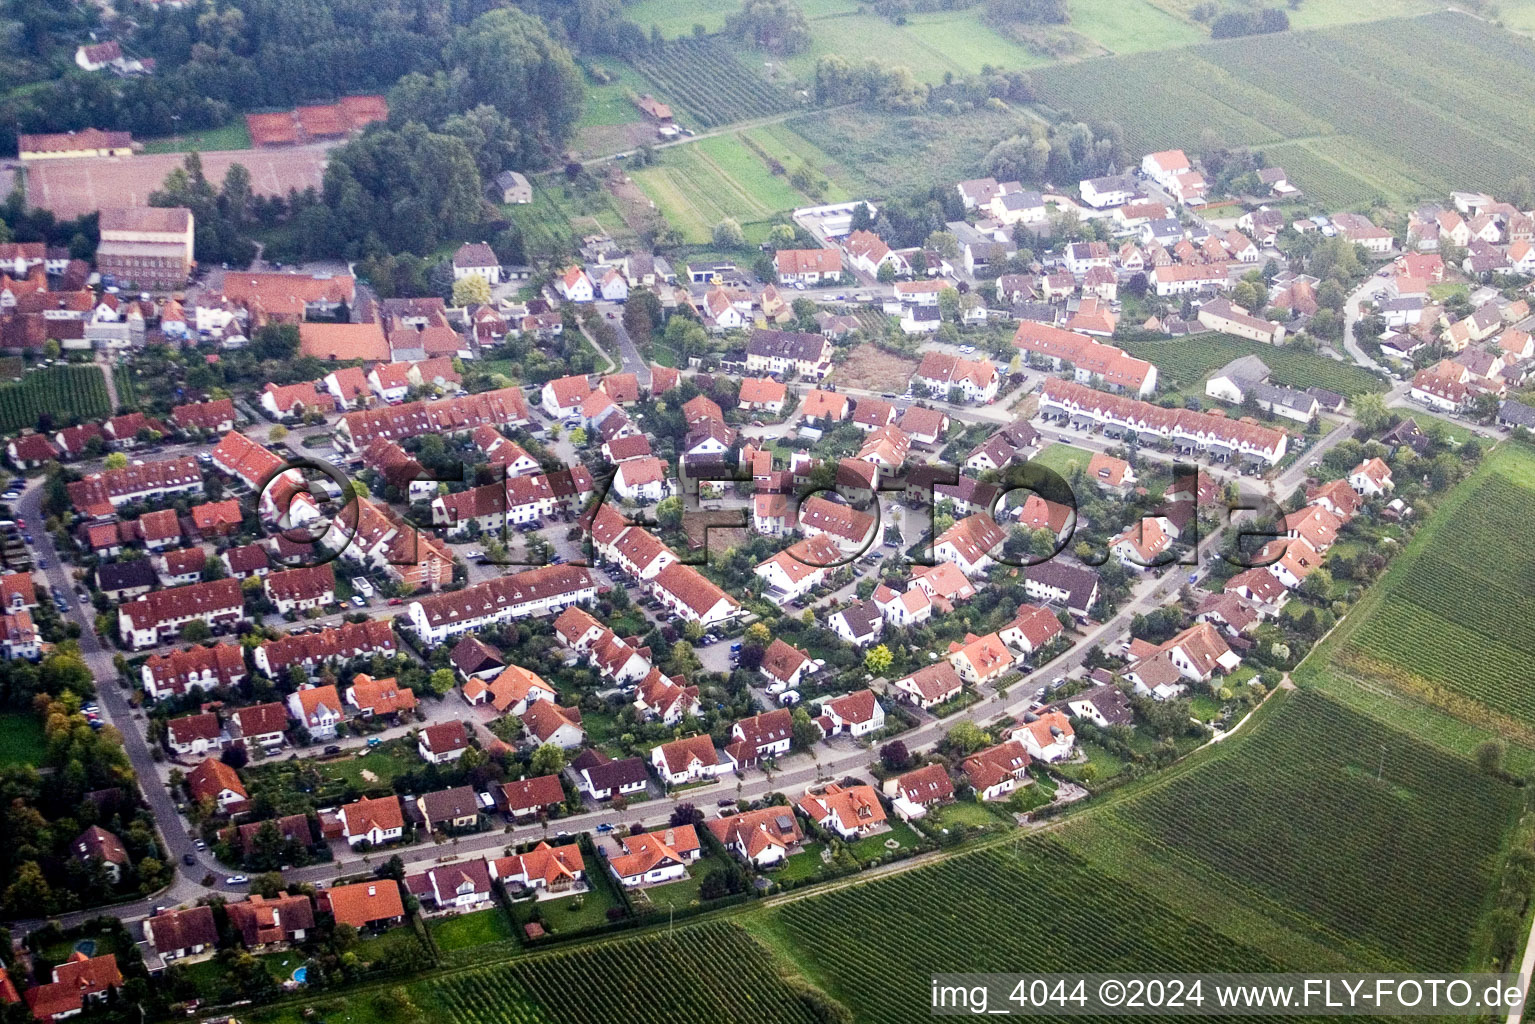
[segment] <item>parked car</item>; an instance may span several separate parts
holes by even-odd
[[[250,882],[248,876],[242,875],[235,875],[227,878],[224,884],[232,886],[241,886],[246,885]]]
[[[191,853],[187,853],[182,856],[182,860],[185,865],[193,866],[197,863],[195,856]]]
[[[324,748],[324,754],[329,755],[337,755],[342,752],[342,748],[338,745],[329,745]]]

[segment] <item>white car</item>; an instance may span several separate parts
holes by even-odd
[[[248,884],[249,880],[248,876],[242,875],[237,875],[226,878],[225,884],[231,886],[239,886]]]

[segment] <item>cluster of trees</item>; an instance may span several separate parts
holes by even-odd
[[[913,112],[923,108],[927,101],[927,88],[904,66],[887,66],[874,59],[854,61],[837,54],[829,54],[816,61],[814,95],[817,105],[832,105],[854,103],[871,104],[881,109],[898,112]]]
[[[250,174],[243,164],[235,163],[229,167],[221,187],[215,188],[205,175],[199,155],[194,151],[186,157],[183,167],[173,170],[167,177],[161,189],[150,194],[149,205],[161,207],[186,207],[192,211],[195,231],[194,248],[196,259],[206,265],[225,262],[240,267],[248,266],[257,250],[248,233],[254,221],[255,206]]]
[[[319,2],[315,0],[232,0],[215,10],[193,5],[134,5],[135,30],[116,35],[133,56],[156,58],[156,74],[123,79],[74,67],[73,49],[100,25],[100,9],[59,0],[4,0],[2,19],[11,27],[0,41],[7,90],[0,102],[0,146],[14,146],[16,133],[78,130],[87,127],[130,130],[142,137],[222,125],[241,111],[285,107],[343,95],[387,90],[404,76],[465,68],[474,88],[487,91],[530,84],[520,80],[517,63],[477,62],[464,49],[460,31],[481,17],[527,17],[520,12],[479,0],[452,0],[427,7],[405,0]],[[551,40],[582,53],[631,53],[653,45],[643,30],[623,17],[620,0],[582,0],[578,3],[529,0],[517,6],[548,23]],[[535,101],[495,106],[536,130],[550,103],[559,108],[559,82],[544,80],[531,83]]]
[[[1286,31],[1289,27],[1288,14],[1281,8],[1263,8],[1256,10],[1238,10],[1228,11],[1217,16],[1211,24],[1212,37],[1218,39]]]
[[[36,765],[16,764],[0,769],[0,795],[8,841],[0,852],[0,876],[8,880],[0,898],[0,911],[9,917],[42,916],[100,904],[132,891],[151,892],[165,882],[169,874],[154,835],[153,821],[137,800],[135,776],[115,728],[93,729],[80,712],[83,697],[95,692],[91,674],[71,641],[63,643],[37,666],[9,661],[0,666],[0,689],[9,708],[37,715],[43,726],[45,752]],[[74,857],[71,842],[90,825],[99,825],[120,837],[133,863],[115,883],[101,864],[87,864]]]
[[[332,151],[321,192],[291,195],[284,214],[291,226],[280,256],[364,259],[369,278],[390,294],[447,293],[452,284],[433,278],[434,266],[418,258],[455,238],[494,234],[502,256],[521,257],[521,235],[503,223],[484,197],[485,182],[503,169],[545,163],[557,156],[579,115],[584,86],[568,49],[553,39],[539,20],[515,9],[499,9],[483,15],[453,34],[443,48],[443,59],[453,70],[406,74],[390,92],[390,121]]]
[[[1012,23],[1035,24],[1067,24],[1070,20],[1070,12],[1066,0],[986,0],[986,15],[989,20],[1004,24]]]
[[[1115,121],[1092,124],[1073,122],[1033,126],[1027,135],[1015,135],[996,144],[988,153],[983,163],[987,173],[999,180],[1040,181],[1072,181],[1111,174],[1128,163],[1129,156],[1122,127]]]
[[[743,40],[756,47],[780,55],[800,53],[809,48],[811,41],[811,32],[803,11],[794,0],[745,0],[739,10],[727,16],[724,27],[725,34]]]

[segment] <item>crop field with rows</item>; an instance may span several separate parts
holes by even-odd
[[[724,41],[713,37],[680,39],[634,59],[634,66],[661,91],[678,104],[680,120],[706,128],[776,114],[792,109],[792,99],[785,91],[773,85],[739,60]]]
[[[10,432],[38,425],[40,414],[48,413],[57,427],[68,426],[71,418],[98,419],[108,416],[113,412],[102,371],[97,365],[63,365],[43,368],[27,373],[20,382],[0,384],[0,430]]]
[[[778,973],[768,953],[736,925],[717,921],[677,927],[673,936],[658,934],[532,957],[435,980],[424,997],[442,1009],[442,1024],[576,1024],[620,1020],[630,1024],[672,1024],[709,1021],[713,1024],[814,1024],[823,1019],[820,994]]]
[[[1090,61],[1033,70],[1032,77],[1042,103],[1080,119],[1116,120],[1124,126],[1127,144],[1135,152],[1196,145],[1203,129],[1210,128],[1227,143],[1275,149],[1270,161],[1284,165],[1293,181],[1319,201],[1363,205],[1377,196],[1397,201],[1467,188],[1497,190],[1518,175],[1535,173],[1535,158],[1519,142],[1528,121],[1522,99],[1535,91],[1535,45],[1468,16],[1446,12],[1373,22],[1367,34],[1346,26],[1220,41],[1174,52],[1133,55]],[[1147,97],[1145,103],[1125,104],[1125,96]]]
[[[1515,820],[1521,801],[1515,787],[1481,773],[1475,766],[1347,708],[1313,690],[1294,694],[1273,718],[1230,751],[1221,750],[1211,762],[1116,808],[1114,814],[1143,844],[1145,855],[1157,860],[1164,848],[1200,863],[1224,877],[1314,918],[1321,926],[1403,968],[1466,963],[1475,928],[1495,876],[1502,837]]]
[[[1093,810],[1047,834],[963,855],[898,875],[794,900],[746,920],[750,929],[863,1021],[918,1021],[928,1015],[923,999],[928,973],[949,971],[1166,970],[1246,971],[1458,968],[1470,961],[1500,865],[1503,838],[1522,804],[1517,788],[1312,690],[1278,694],[1246,731],[1127,799]],[[1423,906],[1443,908],[1427,921]]]
[[[706,244],[711,240],[713,226],[729,216],[745,227],[764,225],[772,216],[813,202],[794,188],[786,174],[773,174],[764,158],[737,133],[708,138],[695,143],[662,151],[653,165],[631,171],[631,178],[663,212],[668,224],[680,230],[689,243]],[[748,230],[748,237],[756,241],[756,233]],[[759,232],[765,237],[766,227]]]
[[[1529,510],[1535,506],[1535,455],[1520,446],[1504,446],[1490,455],[1471,478],[1464,481],[1327,642],[1319,646],[1302,669],[1336,672],[1367,685],[1395,689],[1473,721],[1488,721],[1535,738],[1535,694],[1529,685],[1529,652],[1535,649],[1535,600],[1529,585],[1535,574],[1535,552],[1527,541]]]
[[[1387,391],[1385,381],[1352,363],[1345,363],[1296,348],[1268,345],[1225,335],[1205,334],[1181,340],[1133,342],[1124,346],[1132,355],[1152,362],[1159,369],[1159,383],[1163,388],[1202,392],[1202,383],[1214,372],[1232,360],[1245,355],[1255,355],[1269,366],[1273,383],[1298,388],[1319,387],[1351,397],[1362,393]]]
[[[854,1011],[856,1020],[883,1024],[929,1020],[927,992],[930,973],[950,971],[1107,971],[1132,969],[1270,971],[1281,966],[1264,953],[1213,929],[1191,914],[1100,872],[1053,840],[1040,838],[1012,847],[983,850],[912,871],[790,902],[748,923],[787,956],[794,957],[809,978]]]

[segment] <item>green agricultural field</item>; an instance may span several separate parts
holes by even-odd
[[[1052,840],[1041,838],[961,855],[930,866],[792,901],[746,921],[748,928],[834,998],[848,1006],[856,1021],[883,1024],[929,1020],[928,977],[935,972],[1039,971],[1206,970],[1270,971],[1281,966],[1265,953],[1204,924],[1195,908],[1182,908],[1108,876]]]
[[[511,963],[460,973],[435,981],[416,998],[444,1024],[581,1024],[620,1020],[634,1024],[672,1024],[709,1021],[715,1024],[810,1024],[836,1018],[824,1014],[824,997],[800,982],[782,977],[765,951],[736,925],[713,921],[677,928],[672,937],[664,933],[530,957]]]
[[[1453,188],[1499,189],[1517,175],[1535,173],[1535,157],[1515,143],[1527,118],[1520,98],[1535,89],[1535,45],[1466,15],[1442,13],[1374,21],[1367,36],[1350,25],[1220,41],[1169,53],[1146,53],[1039,69],[1032,76],[1043,105],[1082,118],[1119,121],[1132,152],[1191,145],[1207,127],[1228,143],[1276,148],[1293,180],[1321,201],[1349,200],[1360,206],[1377,196],[1398,200],[1442,194]],[[1330,24],[1344,19],[1342,5],[1328,0],[1296,20],[1303,24]],[[1414,13],[1423,7],[1412,0],[1385,3],[1384,13]],[[1148,101],[1126,106],[1124,95],[1146,96]],[[1470,60],[1485,53],[1492,64]]]
[[[529,253],[533,255],[556,245],[572,251],[581,237],[588,234],[608,234],[621,244],[632,242],[636,237],[616,209],[608,192],[599,188],[582,191],[553,176],[543,176],[533,180],[533,202],[528,204],[500,206],[501,211],[522,230]]]
[[[984,22],[981,8],[907,14],[907,25],[899,26],[872,11],[822,18],[812,24],[812,47],[784,62],[800,82],[812,82],[816,63],[822,56],[834,54],[853,60],[876,59],[889,64],[906,66],[920,81],[935,83],[942,81],[946,73],[956,75],[979,72],[985,65],[1005,69],[1029,68],[1046,61],[1022,45],[1002,36]]]
[[[1528,584],[1535,572],[1535,549],[1523,542],[1530,507],[1535,507],[1535,453],[1519,445],[1505,445],[1490,454],[1472,476],[1460,484],[1336,631],[1312,652],[1298,674],[1302,680],[1336,688],[1395,692],[1446,711],[1474,725],[1507,733],[1528,745],[1535,741],[1535,698],[1528,684],[1528,654],[1535,649],[1535,602]]]
[[[897,115],[861,108],[841,108],[793,118],[786,125],[842,167],[850,190],[874,195],[922,190],[976,176],[988,151],[1001,139],[1027,131],[1031,118],[1012,111],[977,110],[961,118],[932,115]]]
[[[1357,0],[1300,0],[1300,3],[1284,5],[1292,27],[1303,28],[1352,23],[1421,14],[1443,9],[1444,5],[1436,0],[1384,0],[1364,4]],[[1201,0],[1148,0],[1173,16],[1195,24],[1193,13],[1201,4]],[[1234,0],[1221,8],[1256,8],[1274,5],[1266,0]],[[1208,28],[1200,27],[1208,36]]]
[[[187,152],[195,150],[201,152],[250,149],[252,144],[245,121],[241,117],[221,127],[144,140],[144,152],[149,154]]]
[[[1408,969],[1477,963],[1481,925],[1500,868],[1504,839],[1522,804],[1518,789],[1313,691],[1279,695],[1241,735],[1044,835],[953,857],[938,864],[793,900],[746,919],[747,928],[865,1022],[924,1020],[927,978],[931,972],[1029,970],[1319,970]],[[1029,914],[1027,928],[997,907],[1067,907],[1066,914]],[[1431,922],[1421,918],[1424,905],[1444,908]],[[871,969],[847,972],[849,962]]]
[[[736,134],[748,145],[776,160],[791,172],[801,166],[807,166],[825,179],[828,184],[821,201],[834,202],[850,199],[856,190],[851,182],[855,180],[843,166],[783,123],[773,123],[752,128]]]
[[[813,203],[790,184],[787,174],[773,174],[765,160],[736,135],[722,135],[661,151],[656,164],[630,172],[633,180],[662,211],[670,225],[682,231],[689,244],[708,244],[714,226],[725,218],[734,218],[743,225],[763,225],[775,214]]]
[[[11,711],[0,713],[0,766],[15,765],[39,765],[47,751],[43,727],[36,716],[30,712]]]
[[[1442,753],[1409,735],[1385,727],[1313,690],[1297,692],[1244,742],[1216,752],[1209,762],[1114,808],[1112,820],[1131,844],[1153,859],[1182,863],[1189,872],[1212,871],[1224,886],[1236,886],[1315,923],[1315,930],[1351,944],[1366,963],[1407,967],[1469,963],[1488,892],[1494,887],[1504,834],[1517,817],[1522,800],[1516,788],[1481,773],[1467,760]]]
[[[0,384],[0,432],[11,432],[38,425],[40,415],[47,414],[56,426],[65,426],[74,416],[84,420],[105,418],[113,412],[101,367],[92,364],[45,367],[28,372],[21,381]]]
[[[1199,43],[1208,40],[1208,32],[1203,27],[1163,10],[1150,0],[1070,0],[1071,28],[1083,34],[1112,53],[1134,53],[1149,50],[1170,49]]]
[[[703,0],[640,0],[624,7],[624,17],[638,24],[648,32],[657,26],[667,40],[692,36],[695,25],[703,25],[707,33],[718,33],[722,28],[726,17],[733,9],[732,5]],[[804,0],[797,5],[811,21],[855,11],[859,5],[853,0]]]
[[[717,37],[692,38],[688,37],[636,58],[633,63],[659,94],[670,97],[679,120],[706,128],[782,113],[793,109],[794,103],[788,92],[770,83],[747,62],[757,59],[752,53],[737,57],[729,43]]]
[[[1202,394],[1202,385],[1211,374],[1235,358],[1254,354],[1268,366],[1274,383],[1299,388],[1319,387],[1349,396],[1387,390],[1386,381],[1352,363],[1345,363],[1289,346],[1272,346],[1224,335],[1198,335],[1187,339],[1128,343],[1123,347],[1134,356],[1150,361],[1159,368],[1159,387],[1165,390],[1179,389]]]

